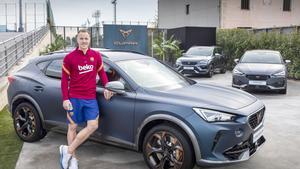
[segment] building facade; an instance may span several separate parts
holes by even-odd
[[[158,16],[159,28],[163,28],[167,29],[171,28],[187,26],[211,27],[226,28],[261,28],[280,27],[296,25],[300,25],[300,0],[158,0]]]
[[[180,27],[219,27],[220,24],[219,19],[220,14],[219,13],[219,0],[158,0],[158,28],[168,29]]]

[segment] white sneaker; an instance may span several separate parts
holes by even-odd
[[[74,157],[72,157],[70,163],[69,169],[78,169],[78,160]]]
[[[69,162],[71,159],[72,155],[68,153],[68,146],[64,145],[62,145],[59,147],[60,155],[60,165],[62,169],[67,169],[69,166]]]

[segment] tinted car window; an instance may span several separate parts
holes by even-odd
[[[242,58],[240,62],[241,63],[263,63],[278,64],[282,64],[282,62],[281,55],[279,53],[267,52],[246,52]]]
[[[165,91],[180,88],[191,85],[189,82],[177,73],[171,69],[160,63],[156,60],[152,59],[140,59],[136,60],[129,60],[121,61],[117,62],[117,65],[121,67],[125,72],[125,73],[133,79],[136,83],[142,87],[147,88],[161,90]]]
[[[194,56],[211,56],[213,53],[214,48],[210,47],[193,47],[189,49],[186,53],[187,55]]]
[[[46,70],[45,74],[48,76],[56,78],[61,78],[62,70],[62,66],[63,60],[53,60],[49,65]]]
[[[38,63],[37,64],[38,68],[42,71],[44,71],[46,67],[50,62],[51,61],[46,61]]]
[[[215,53],[214,54],[218,53],[222,55],[223,53],[221,48],[215,48]]]
[[[128,84],[115,69],[104,63],[104,69],[105,71],[109,82],[112,81],[119,81],[124,84],[124,85],[126,91],[130,91],[130,88]],[[102,83],[100,82],[99,81],[99,77],[97,76],[98,85],[102,87],[103,87]]]

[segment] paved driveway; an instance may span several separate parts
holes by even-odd
[[[300,162],[299,158],[300,150],[300,82],[290,80],[288,83],[288,94],[284,95],[268,92],[252,93],[264,102],[266,106],[265,128],[264,132],[267,140],[265,144],[262,148],[253,158],[246,162],[225,167],[217,168],[220,169],[300,169]],[[80,161],[80,168],[93,169],[140,169],[147,168],[144,162],[141,154],[128,150],[89,141],[77,150]],[[58,133],[50,132],[45,139],[35,143],[24,143],[24,144],[16,169],[50,169],[58,168],[58,145],[66,143],[66,136]],[[221,85],[231,87],[231,74],[229,73],[224,74],[219,74],[215,75],[211,78],[192,77],[194,80],[207,83],[212,83]]]

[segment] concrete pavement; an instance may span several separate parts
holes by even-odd
[[[300,81],[288,80],[288,94],[284,95],[270,92],[266,92],[252,93],[264,102],[266,106],[266,113],[264,133],[267,140],[265,144],[259,152],[252,158],[248,161],[234,165],[217,168],[220,169],[295,169],[300,168],[300,161],[298,157],[300,153],[300,98]],[[142,154],[128,150],[89,141],[78,149],[79,164],[81,169],[89,169],[93,168],[104,169],[108,168],[111,169],[140,169],[147,168],[143,160]],[[28,169],[59,168],[58,161],[58,146],[61,144],[66,144],[66,136],[51,131],[43,140],[33,143],[24,143],[20,157],[17,163],[16,169]],[[194,80],[201,82],[217,84],[224,86],[231,87],[231,76],[230,72],[225,74],[218,74],[210,78],[205,78],[193,77]]]

